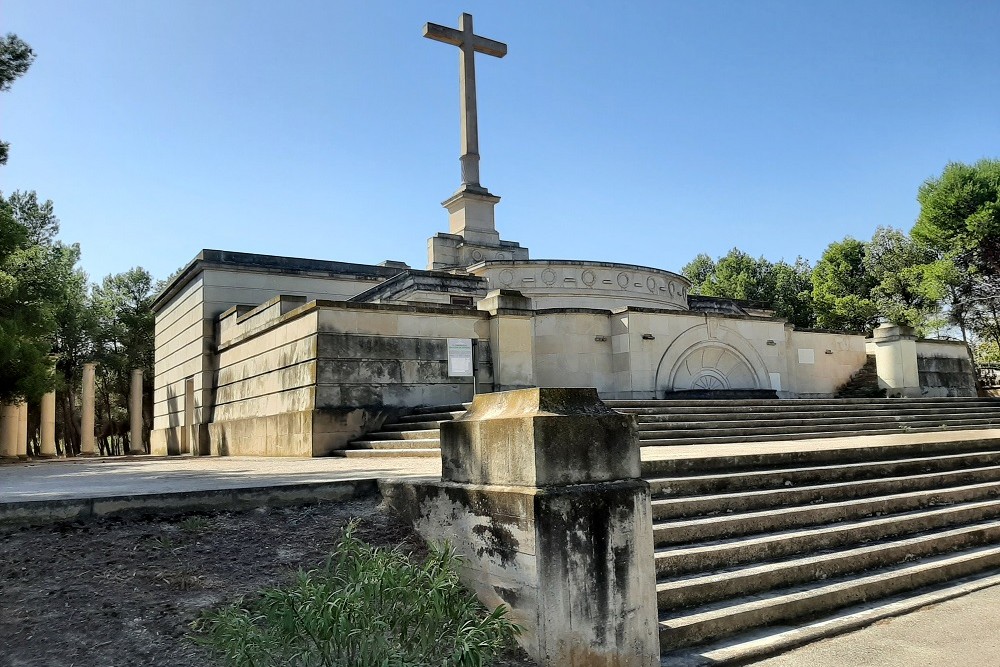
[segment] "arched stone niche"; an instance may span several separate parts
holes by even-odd
[[[761,356],[749,341],[735,331],[713,321],[691,327],[675,339],[664,353],[657,368],[655,380],[657,396],[671,391],[698,390],[753,389],[771,389],[767,368]]]

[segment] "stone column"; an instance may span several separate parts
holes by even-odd
[[[143,369],[134,369],[132,372],[130,392],[129,410],[130,420],[130,454],[146,454],[143,442],[143,428],[142,410],[143,388]]]
[[[17,458],[17,435],[19,412],[19,408],[17,404],[3,404],[0,408],[0,458]]]
[[[21,459],[28,459],[28,406],[27,402],[21,402],[18,407],[17,442],[17,456]]]
[[[57,456],[55,441],[55,430],[56,396],[55,392],[48,392],[42,398],[40,409],[40,456],[44,458],[53,458]]]
[[[626,667],[656,667],[660,666],[651,506],[648,484],[640,478],[639,449],[634,418],[615,412],[600,402],[595,389],[540,388],[477,395],[469,411],[459,419],[441,424],[442,482],[391,482],[379,485],[391,506],[412,520],[417,530],[429,540],[450,542],[463,557],[462,578],[488,607],[507,605],[511,618],[523,628],[518,641],[538,664],[548,667],[579,665]]]
[[[873,333],[873,340],[875,347],[876,364],[879,386],[887,390],[887,397],[917,397],[921,396],[917,359],[915,330],[909,327],[886,323],[877,327]]]
[[[515,290],[492,290],[477,305],[477,309],[489,312],[492,316],[490,323],[490,345],[492,357],[494,389],[499,391],[531,387],[535,386],[534,369],[534,346],[533,318],[534,312],[531,308],[531,300]]]
[[[95,435],[95,378],[96,364],[91,362],[83,364],[81,397],[82,401],[81,414],[81,456],[93,456],[97,455]]]

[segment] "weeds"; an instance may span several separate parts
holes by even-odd
[[[191,533],[199,533],[204,531],[209,526],[210,522],[206,517],[198,516],[189,516],[178,523],[179,528],[183,531]]]
[[[488,665],[509,645],[518,628],[507,618],[504,606],[489,612],[458,581],[456,556],[451,548],[433,548],[424,563],[413,564],[398,550],[376,549],[354,537],[353,522],[322,567],[299,574],[288,587],[267,589],[252,601],[241,601],[215,612],[208,613],[195,623],[198,641],[214,650],[232,667],[322,666],[395,667],[478,667]]]

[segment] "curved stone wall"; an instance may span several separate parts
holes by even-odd
[[[532,299],[534,309],[574,307],[585,308],[612,309],[630,306],[688,310],[687,296],[690,283],[682,276],[665,270],[626,264],[560,260],[484,261],[469,267],[469,272],[488,280],[488,289],[515,289]]]

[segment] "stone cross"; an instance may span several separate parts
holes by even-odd
[[[464,12],[459,19],[459,29],[455,29],[432,23],[424,24],[423,35],[428,38],[460,47],[460,75],[462,147],[461,163],[463,188],[468,187],[475,190],[485,191],[480,184],[477,109],[474,54],[477,52],[501,58],[507,54],[506,44],[476,35],[473,31],[473,16]]]

